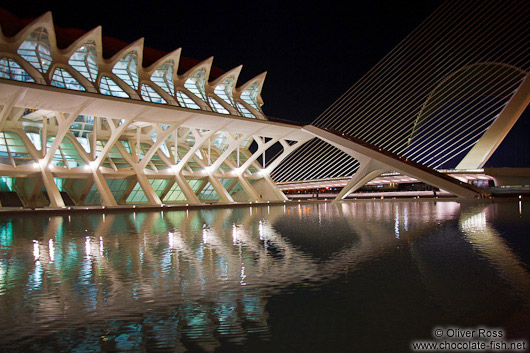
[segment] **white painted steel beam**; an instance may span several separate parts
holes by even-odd
[[[380,149],[378,151],[363,144],[358,143],[328,131],[309,125],[303,127],[303,130],[315,136],[340,149],[346,153],[359,160],[367,159],[374,160],[377,164],[386,167],[383,169],[396,171],[416,178],[427,184],[434,186],[447,191],[459,197],[466,198],[474,198],[481,194],[477,191],[472,190],[471,186],[458,181],[452,178],[438,176],[435,171],[427,168],[419,168],[413,165],[406,160],[401,160],[389,155]],[[361,181],[366,181],[367,178],[361,178],[357,184]],[[370,173],[365,174],[370,176]]]
[[[515,93],[496,119],[488,129],[457,166],[456,169],[471,169],[482,168],[515,124],[530,102],[530,74],[528,74],[523,81]]]

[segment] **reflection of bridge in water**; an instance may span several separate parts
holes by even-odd
[[[514,1],[501,8],[492,3],[447,1],[307,127],[268,119],[262,109],[261,91],[265,78],[264,73],[237,87],[241,66],[225,72],[215,69],[212,58],[200,62],[181,57],[181,49],[155,56],[152,50],[144,50],[144,42],[124,43],[118,48],[103,36],[101,28],[73,33],[55,26],[49,12],[27,24],[13,16],[2,26],[7,29],[0,39],[0,201],[6,206],[38,207],[148,205],[179,203],[283,201],[286,197],[275,183],[348,179],[337,197],[338,201],[383,173],[396,172],[465,198],[488,194],[435,171],[445,169],[484,173],[483,168],[518,121],[530,102],[530,37],[528,4],[524,1]],[[520,174],[486,178],[506,185],[529,185],[530,170],[523,170]],[[352,138],[331,137],[323,129],[333,129]],[[113,57],[103,58],[104,49],[113,51]],[[472,34],[469,30],[469,18],[474,18]]]
[[[1,329],[8,336],[22,338],[38,323],[48,323],[54,332],[82,322],[95,328],[102,320],[117,320],[116,326],[140,320],[131,330],[130,340],[143,339],[135,336],[141,325],[152,325],[142,319],[143,312],[151,312],[165,318],[164,328],[173,327],[179,336],[170,338],[185,343],[190,339],[199,338],[206,350],[213,350],[219,343],[220,337],[240,336],[244,332],[267,335],[267,298],[278,291],[299,286],[310,286],[340,278],[402,245],[410,244],[417,268],[428,278],[440,279],[424,285],[438,293],[441,301],[449,300],[453,294],[439,289],[447,284],[447,278],[438,278],[429,265],[436,253],[436,248],[425,244],[430,237],[457,222],[474,250],[483,255],[520,297],[527,298],[530,286],[529,275],[512,251],[487,221],[495,212],[494,204],[469,205],[452,202],[363,202],[355,203],[259,207],[212,210],[91,215],[87,217],[69,216],[42,218],[42,223],[21,221],[16,219],[2,221],[2,254],[0,265],[0,306],[3,317],[15,317],[14,321]],[[29,322],[21,312],[32,313],[33,320]],[[151,328],[156,335],[156,325]]]

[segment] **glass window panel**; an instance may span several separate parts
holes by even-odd
[[[197,71],[186,80],[184,84],[184,87],[201,99],[206,102],[205,84],[206,76],[206,68],[202,68]]]
[[[173,74],[174,64],[173,60],[169,60],[160,66],[151,76],[151,81],[153,82],[163,89],[172,96],[174,96],[175,92],[173,78]]]
[[[41,137],[40,133],[28,132],[26,132],[26,134],[37,150],[40,150],[41,148]]]
[[[171,187],[169,191],[165,196],[163,200],[165,202],[169,202],[186,201],[186,198],[184,194],[176,182]]]
[[[230,114],[230,112],[218,102],[215,98],[211,97],[208,97],[210,104],[213,110],[218,113],[226,114]]]
[[[137,55],[135,51],[132,51],[125,55],[122,59],[116,63],[112,70],[112,72],[126,83],[135,90],[139,89],[138,88],[138,82],[137,59]]]
[[[159,147],[162,152],[165,156],[169,158],[170,154],[169,150],[166,144],[166,142],[164,142],[159,146],[161,147]]]
[[[119,201],[122,197],[127,187],[131,181],[132,180],[126,179],[106,179],[106,181],[116,201]]]
[[[95,83],[99,70],[97,60],[97,56],[95,44],[93,41],[89,41],[79,48],[71,57],[68,62],[68,64],[78,71],[90,81]]]
[[[88,134],[93,131],[94,122],[94,118],[93,116],[89,116],[79,115],[75,120],[75,122],[70,126],[70,130],[73,134],[74,136],[79,137],[88,137]]]
[[[94,184],[88,194],[84,202],[84,204],[89,205],[96,205],[101,204],[101,197],[98,190],[97,186],[94,182]]]
[[[128,141],[120,140],[121,144],[125,147],[126,151],[130,154],[131,153],[131,149],[130,145]]]
[[[212,185],[208,182],[207,184],[202,190],[198,196],[199,200],[217,200],[220,198],[219,197]]]
[[[0,191],[9,191],[9,192],[13,191],[14,179],[13,177],[9,177],[3,176],[4,177],[0,177]]]
[[[181,91],[177,91],[176,96],[179,103],[182,107],[184,107],[194,109],[200,109],[200,106],[194,101],[185,93]]]
[[[50,53],[50,45],[47,30],[44,28],[40,27],[28,36],[26,40],[22,43],[17,52],[22,57],[38,70],[43,73],[47,72],[48,69],[51,64],[52,60]]]
[[[243,148],[248,148],[250,145],[253,139],[254,138],[250,137],[246,139],[241,143],[240,147]]]
[[[90,153],[91,148],[90,145],[88,138],[79,136],[76,136],[76,138],[79,142],[80,144],[87,153]]]
[[[223,133],[221,133],[215,137],[214,141],[215,147],[216,145],[219,149],[224,150],[224,149],[227,145],[227,139],[225,134]]]
[[[238,102],[236,104],[239,111],[243,116],[250,118],[256,118],[244,105]]]
[[[259,87],[260,81],[255,81],[255,82],[251,84],[248,88],[243,91],[240,96],[243,101],[251,106],[258,111],[260,111],[260,108],[258,103],[257,102],[257,98],[259,91]]]
[[[64,185],[65,179],[63,178],[54,178],[55,184],[56,184],[59,191],[64,191]]]
[[[15,61],[11,59],[7,58],[2,58],[0,61],[0,78],[15,80],[25,82],[35,82],[35,80]]]
[[[148,200],[139,183],[136,183],[136,184],[131,192],[127,198],[126,202],[129,203],[136,203],[147,202]]]
[[[168,103],[151,87],[145,84],[142,84],[141,88],[141,92],[142,98],[146,101],[157,103],[166,104]]]
[[[61,68],[57,68],[54,72],[51,83],[51,85],[57,87],[70,89],[72,90],[85,91],[85,88],[74,78],[73,78],[69,72]]]
[[[169,183],[169,180],[165,179],[148,179],[157,195],[160,196],[162,193],[166,188]]]
[[[24,145],[23,141],[17,134],[9,132],[0,133],[0,157],[1,163],[7,164],[11,164],[11,159],[8,157],[11,157],[16,165],[22,165],[32,163],[34,163],[34,160],[29,153]]]
[[[215,94],[227,103],[234,107],[234,101],[233,96],[234,76],[230,76],[224,80],[215,87],[214,92]]]
[[[100,85],[99,89],[101,94],[125,98],[129,98],[129,95],[120,88],[111,78],[104,76],[101,79]]]

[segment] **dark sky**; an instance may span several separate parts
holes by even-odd
[[[146,46],[166,51],[182,47],[182,55],[202,60],[214,55],[214,64],[225,71],[242,64],[243,69],[239,80],[240,84],[263,72],[268,71],[262,94],[265,103],[263,109],[267,116],[309,123],[374,65],[441,4],[441,0],[407,1],[369,0],[345,2],[321,1],[316,5],[300,1],[244,1],[240,2],[220,1],[184,1],[150,2],[90,1],[70,2],[32,1],[5,2],[2,7],[22,18],[38,16],[51,10],[56,25],[90,30],[98,25],[103,26],[103,34],[130,42],[144,36]]]

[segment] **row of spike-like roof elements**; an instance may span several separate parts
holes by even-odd
[[[180,48],[161,57],[148,67],[143,67],[144,42],[142,38],[126,46],[108,59],[103,58],[103,45],[101,27],[97,27],[78,38],[65,49],[58,48],[55,29],[52,18],[51,12],[47,12],[10,37],[6,37],[0,27],[0,78],[47,85],[73,90],[84,91],[125,98],[184,107],[252,118],[266,119],[260,107],[263,103],[260,95],[266,71],[236,89],[236,84],[242,66],[239,66],[208,82],[212,68],[213,56],[192,67],[181,75],[177,74],[181,52]]]

